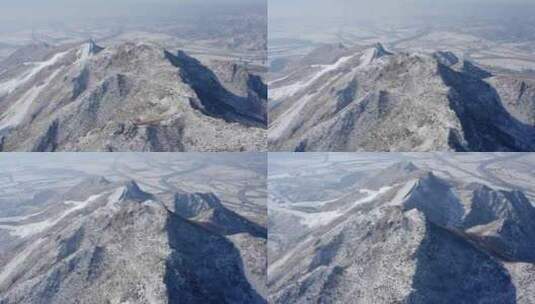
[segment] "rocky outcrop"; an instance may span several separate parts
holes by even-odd
[[[205,227],[215,232],[222,233],[228,235],[240,233],[247,233],[255,237],[267,238],[267,230],[257,224],[250,221],[225,207],[221,202],[218,197],[211,193],[177,193],[175,196],[174,208],[175,206],[175,213],[185,218],[199,222]]]
[[[531,126],[535,126],[535,82],[528,79],[518,79],[513,76],[508,76],[500,75],[488,79],[488,81],[496,90],[501,99],[504,103],[505,108],[517,119],[523,123]]]
[[[216,117],[221,117],[229,121],[232,121],[261,126],[265,126],[267,119],[265,109],[267,90],[265,86],[261,87],[261,81],[253,75],[249,75],[244,69],[234,64],[230,73],[230,83],[243,84],[247,86],[246,95],[242,96],[235,94],[224,87],[220,82],[216,74],[198,61],[180,50],[176,55],[166,53],[167,58],[176,66],[180,68],[180,74],[183,80],[192,87],[198,97],[198,100],[192,100],[192,106],[208,115]],[[257,80],[251,82],[252,78]],[[245,78],[238,81],[236,81],[241,78]]]

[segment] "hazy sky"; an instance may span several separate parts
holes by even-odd
[[[45,21],[65,21],[74,19],[78,19],[106,17],[114,17],[151,16],[160,14],[167,15],[193,9],[205,10],[210,9],[241,6],[265,6],[266,0],[0,0],[0,23],[5,23],[9,22],[18,23],[39,23]]]
[[[484,14],[489,11],[497,11],[501,10],[505,7],[526,12],[526,8],[531,13],[535,12],[535,1],[531,0],[269,0],[268,9],[269,7],[270,18],[304,16],[328,16],[335,17],[339,16],[349,18],[363,17],[368,18],[401,15],[429,14],[433,15],[440,14]]]

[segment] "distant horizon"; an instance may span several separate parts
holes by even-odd
[[[0,16],[0,26],[4,27],[0,32],[4,32],[10,28],[41,26],[56,23],[84,23],[101,19],[111,19],[140,18],[144,19],[171,18],[177,16],[185,16],[226,13],[243,9],[256,9],[267,10],[266,0],[155,0],[111,0],[107,1],[103,0],[88,1],[78,0],[52,0],[48,1],[28,0],[15,1],[9,0],[1,5]]]
[[[270,19],[294,17],[298,19],[315,18],[351,18],[372,19],[388,17],[432,16],[437,15],[466,16],[491,16],[498,17],[511,11],[528,16],[535,14],[535,2],[525,0],[452,0],[448,1],[414,0],[376,0],[372,2],[364,0],[333,0],[328,2],[317,0],[269,0],[268,10]]]

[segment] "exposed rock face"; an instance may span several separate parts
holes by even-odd
[[[514,117],[523,123],[533,126],[535,126],[535,81],[524,79],[516,79],[515,77],[497,76],[488,80],[495,87],[505,106]]]
[[[272,151],[482,151],[534,151],[535,126],[529,123],[529,107],[534,104],[528,92],[519,102],[514,89],[502,89],[496,82],[493,75],[467,61],[461,61],[451,52],[438,52],[433,55],[390,53],[381,44],[366,50],[348,49],[333,62],[307,65],[295,68],[289,77],[275,82],[270,89],[270,98],[273,104],[270,109],[269,146]]]
[[[220,82],[215,74],[197,60],[187,55],[183,52],[179,51],[175,57],[168,53],[166,55],[172,63],[180,69],[180,74],[182,78],[195,92],[199,99],[192,102],[192,106],[208,115],[216,117],[222,117],[228,121],[241,122],[252,124],[256,123],[261,126],[266,124],[265,100],[260,99],[259,92],[254,90],[258,88],[250,84],[250,75],[243,69],[234,64],[231,68],[229,82],[241,84],[247,87],[242,97],[227,90]],[[251,93],[256,94],[252,99]]]
[[[243,256],[255,254],[242,252],[234,239],[223,234],[208,230],[200,222],[185,218],[169,210],[149,193],[143,192],[134,181],[118,185],[101,178],[90,178],[72,189],[65,197],[79,193],[79,201],[65,200],[61,211],[45,210],[42,223],[43,229],[30,231],[22,237],[7,257],[0,257],[0,303],[72,303],[73,299],[80,303],[186,303],[266,303],[266,299],[257,292],[255,284],[249,277],[252,267],[244,262]],[[19,226],[36,224],[33,220],[28,220]],[[266,267],[257,263],[255,267]],[[259,261],[245,261],[252,264]]]
[[[266,285],[266,276],[267,258],[265,249],[267,245],[267,229],[226,208],[221,202],[217,196],[212,193],[175,193],[174,209],[176,214],[184,218],[197,223],[209,231],[228,237],[236,247],[240,249],[241,257],[244,263],[244,270],[249,281],[253,283],[257,291],[262,297],[267,298],[268,292]]]
[[[329,222],[307,233],[296,240],[289,250],[270,263],[268,271],[268,282],[271,292],[271,300],[275,303],[525,303],[531,303],[535,297],[530,291],[534,286],[533,254],[535,246],[535,230],[529,218],[533,218],[535,209],[522,192],[498,190],[479,184],[446,180],[419,169],[409,162],[389,167],[373,178],[375,185],[382,178],[391,189],[376,196],[368,204],[356,204]]]
[[[207,228],[216,232],[226,234],[247,233],[253,236],[258,237],[267,238],[267,233],[266,229],[248,220],[223,206],[220,200],[212,193],[197,193],[191,194],[177,193],[175,196],[175,212],[183,217],[200,222]]]
[[[41,46],[17,53],[2,63],[4,72],[0,79],[0,132],[5,138],[4,150],[11,151],[172,151],[265,150],[266,100],[267,90],[257,70],[235,63],[226,63],[229,67],[214,73],[211,68],[182,52],[173,54],[156,45],[148,43],[126,43],[102,48],[91,41],[82,45],[61,47]]]
[[[452,66],[458,63],[459,62],[459,58],[453,53],[448,51],[438,51],[433,54],[433,57],[440,63],[447,66]]]

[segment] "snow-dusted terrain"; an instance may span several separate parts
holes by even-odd
[[[276,72],[281,70],[280,66],[291,66],[293,60],[304,56],[319,45],[341,43],[351,46],[365,46],[381,41],[390,49],[396,52],[424,52],[429,53],[446,50],[465,55],[469,59],[490,69],[506,70],[533,76],[533,65],[535,61],[533,50],[535,43],[533,32],[535,23],[531,16],[535,9],[535,5],[526,2],[522,5],[510,5],[502,4],[498,9],[489,4],[487,10],[478,8],[475,12],[464,8],[462,4],[470,5],[470,3],[460,3],[454,11],[462,13],[453,17],[450,10],[435,8],[434,14],[428,14],[426,9],[419,13],[413,12],[397,18],[388,18],[379,14],[368,18],[360,18],[352,14],[316,20],[310,16],[278,16],[277,12],[270,14],[269,31],[269,56],[275,77],[279,76]],[[395,12],[403,8],[382,8],[387,12]],[[329,17],[329,10],[323,13]],[[347,11],[356,10],[348,7]]]
[[[208,60],[206,64],[182,51],[167,50],[162,44],[148,41],[110,43],[107,47],[102,47],[91,40],[84,43],[54,46],[46,43],[37,43],[20,49],[2,62],[3,72],[0,77],[0,150],[5,151],[226,151],[261,151],[266,149],[265,132],[267,87],[263,82],[263,67],[228,60]]]
[[[278,153],[269,156],[270,170],[268,177],[269,199],[268,285],[270,289],[270,301],[274,303],[512,303],[528,304],[534,302],[535,228],[532,219],[535,214],[535,155],[528,153],[303,153],[298,154]]]
[[[497,151],[534,151],[535,105],[534,91],[535,83],[534,63],[535,37],[534,4],[526,2],[516,5],[504,2],[478,6],[472,1],[451,5],[446,1],[435,1],[431,15],[421,1],[412,1],[406,5],[394,1],[381,7],[377,2],[369,2],[364,6],[375,7],[376,11],[364,9],[358,2],[333,1],[323,9],[311,4],[309,8],[324,18],[315,18],[313,14],[302,14],[290,4],[276,3],[270,7],[269,21],[269,120],[268,143],[270,151],[338,152],[367,151],[470,151],[474,152]]]
[[[88,154],[8,154],[0,159],[3,171],[0,177],[0,255],[0,303],[71,303],[74,298],[81,303],[210,303],[267,303],[266,270],[267,221],[266,202],[266,158],[259,154],[222,155],[180,154]]]
[[[268,143],[270,151],[324,152],[381,151],[535,151],[535,114],[534,81],[518,75],[499,75],[481,68],[465,58],[448,51],[439,51],[431,53],[409,52],[394,52],[379,44],[363,47],[349,47],[340,44],[332,46],[323,46],[297,61],[285,71],[287,75],[270,82]]]
[[[4,19],[0,20],[1,27],[0,34],[0,151],[125,151],[267,151],[266,135],[267,115],[267,88],[265,80],[267,54],[266,4],[261,1],[243,6],[230,1],[217,1],[213,6],[195,2],[152,3],[145,9],[125,3],[116,5],[128,8],[116,16],[102,4],[96,5],[97,12],[88,19],[69,12],[70,2],[59,8],[54,16],[40,15],[47,22],[16,22],[12,25]]]

